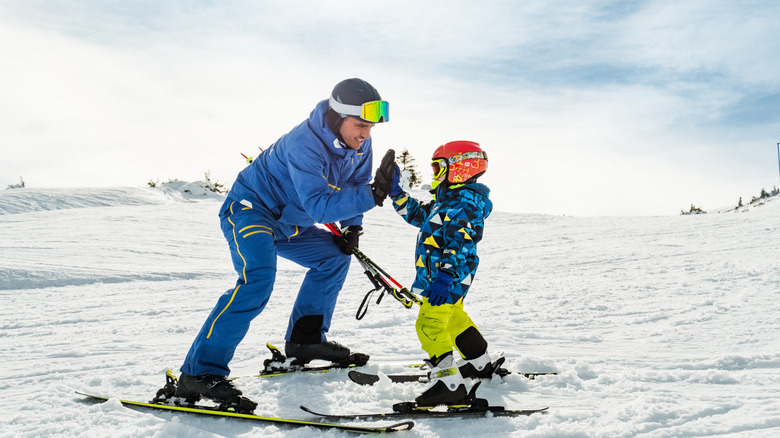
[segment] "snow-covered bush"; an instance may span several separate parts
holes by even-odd
[[[703,214],[707,214],[707,212],[698,207],[697,207],[693,204],[691,204],[689,211],[681,210],[681,215],[690,215]]]
[[[8,185],[7,188],[8,189],[24,188],[25,186],[24,180],[20,177],[20,183],[16,184]]]

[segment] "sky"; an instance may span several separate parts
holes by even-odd
[[[482,181],[490,187],[496,211],[584,216],[675,215],[694,204],[706,211],[728,207],[780,184],[777,147],[780,137],[780,45],[777,33],[780,3],[769,1],[484,1],[379,2],[337,1],[74,1],[3,0],[0,9],[0,187],[18,183],[21,177],[28,187],[145,186],[148,181],[199,180],[208,170],[211,178],[229,186],[245,164],[242,153],[254,156],[303,120],[342,78],[359,77],[373,84],[391,105],[391,120],[372,129],[375,152],[380,157],[386,149],[410,150],[425,178],[431,177],[427,163],[435,147],[452,140],[477,140],[489,154],[490,166]]]

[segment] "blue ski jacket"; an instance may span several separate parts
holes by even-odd
[[[351,149],[341,143],[327,125],[324,115],[328,108],[328,101],[324,100],[318,103],[307,119],[280,138],[240,173],[227,196],[247,207],[267,212],[276,220],[279,231],[289,238],[295,236],[304,228],[319,223],[340,222],[341,226],[358,225],[362,224],[363,213],[373,208],[375,204],[369,183],[371,179],[372,149],[371,138],[366,139],[359,150]]]
[[[393,198],[394,209],[409,223],[420,228],[415,255],[416,276],[411,291],[428,297],[428,288],[442,270],[452,275],[453,281],[447,303],[454,304],[466,296],[478,267],[477,244],[482,238],[484,219],[488,217],[492,210],[488,187],[479,183],[472,183],[449,187],[439,186],[436,191],[434,200],[424,204],[404,193]]]

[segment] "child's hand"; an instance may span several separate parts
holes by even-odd
[[[397,164],[396,164],[392,179],[389,195],[393,197],[397,196],[403,193],[403,189],[400,186],[400,169]]]
[[[428,302],[433,306],[438,306],[446,303],[449,296],[449,290],[453,280],[453,277],[446,272],[440,271],[437,276],[434,282],[430,285],[429,290]]]
[[[391,191],[393,180],[393,172],[397,169],[397,165],[395,163],[395,152],[393,149],[389,149],[383,158],[380,165],[377,169],[375,175],[374,180],[371,184],[372,192],[376,206],[382,207],[384,199],[386,198]]]

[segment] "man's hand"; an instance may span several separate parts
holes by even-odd
[[[342,230],[342,235],[333,235],[335,241],[343,253],[348,255],[352,255],[355,249],[358,248],[359,242],[359,237],[362,233],[363,228],[359,225],[353,225]]]
[[[429,291],[428,302],[433,306],[438,306],[444,304],[449,297],[449,290],[454,278],[449,274],[440,270],[435,280],[429,287]]]
[[[371,184],[374,201],[377,206],[383,206],[383,202],[390,192],[393,180],[393,175],[398,166],[395,163],[395,151],[391,148],[384,156],[380,165],[377,169],[375,175],[374,180]]]

